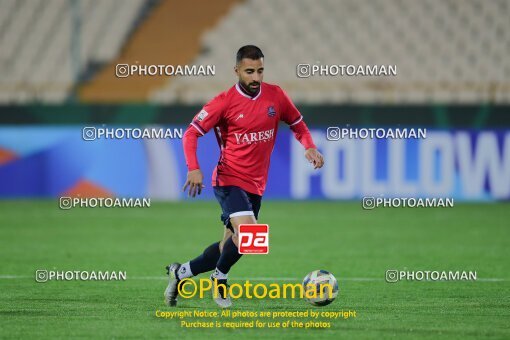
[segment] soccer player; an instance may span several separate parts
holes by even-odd
[[[295,137],[305,148],[304,156],[317,169],[322,167],[324,163],[323,157],[318,151],[302,116],[285,92],[280,87],[263,82],[264,62],[264,55],[258,47],[251,45],[240,47],[236,57],[235,73],[238,77],[238,82],[228,90],[215,97],[194,117],[183,137],[183,145],[188,172],[183,191],[188,190],[188,196],[194,197],[204,189],[203,177],[196,155],[198,138],[213,129],[221,151],[219,160],[212,177],[212,184],[215,195],[222,209],[221,219],[225,227],[223,239],[210,245],[196,258],[183,264],[175,263],[168,266],[169,284],[164,293],[166,305],[175,306],[177,301],[179,280],[214,270],[210,278],[213,282],[215,301],[222,308],[231,307],[231,301],[226,292],[228,274],[231,268],[242,256],[238,250],[238,229],[240,224],[256,224],[266,184],[271,154],[274,146],[279,120],[289,125]]]

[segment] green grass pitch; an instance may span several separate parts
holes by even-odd
[[[216,202],[153,203],[148,209],[75,208],[69,211],[60,210],[56,201],[0,201],[0,338],[197,338],[214,337],[218,339],[283,338],[307,339],[314,338],[484,338],[510,338],[510,256],[510,204],[459,204],[454,208],[433,209],[383,208],[365,212],[359,203],[264,201],[259,222],[270,224],[270,254],[244,256],[231,271],[230,278],[251,278],[255,284],[258,278],[301,278],[314,269],[325,269],[333,272],[339,281],[340,295],[334,303],[323,308],[313,307],[298,299],[262,300],[242,298],[234,301],[233,311],[325,311],[356,310],[357,318],[332,320],[328,329],[183,329],[179,320],[156,318],[155,311],[176,310],[164,305],[163,292],[166,286],[164,266],[173,261],[185,261],[199,254],[207,245],[220,238],[223,230],[219,220],[219,207]],[[478,281],[385,283],[384,276],[387,269],[430,270],[477,270]],[[119,270],[127,272],[127,281],[54,281],[36,284],[33,273],[38,269],[75,270]],[[211,298],[182,300],[177,310],[218,310]]]

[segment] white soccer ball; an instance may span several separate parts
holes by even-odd
[[[327,271],[323,270],[316,270],[311,272],[305,277],[303,281],[304,295],[306,300],[311,304],[315,306],[325,306],[334,301],[338,294],[338,283],[334,275]]]

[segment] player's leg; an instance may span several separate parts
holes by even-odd
[[[222,252],[223,248],[224,245],[227,240],[232,237],[233,233],[230,228],[225,227],[224,232],[223,238],[219,245],[220,253]]]
[[[191,260],[182,264],[178,263],[174,263],[168,266],[167,267],[167,273],[169,276],[169,283],[164,293],[165,299],[165,303],[170,306],[175,306],[177,302],[178,292],[178,284],[180,280],[198,275],[215,269],[217,263],[219,259],[223,245],[226,239],[231,237],[232,233],[229,229],[225,229],[223,239],[210,245],[204,250],[202,254]],[[221,217],[223,221],[223,215]]]
[[[257,224],[258,216],[260,210],[261,204],[261,196],[253,194],[247,193],[248,198],[250,202],[252,211],[253,211],[253,215],[240,216],[232,217],[230,220],[232,225],[235,232],[233,236],[232,235],[232,240],[236,247],[238,247],[239,225],[244,224]]]
[[[218,261],[215,273],[217,273],[221,277],[226,277],[231,267],[241,258],[242,254],[239,254],[238,247],[239,226],[242,224],[256,224],[261,205],[261,196],[253,194],[247,193],[243,191],[242,197],[236,197],[237,200],[243,201],[247,200],[248,204],[247,206],[249,210],[234,212],[229,215],[229,226],[233,232],[232,237],[227,239],[224,243],[222,253]]]
[[[237,187],[218,187],[216,191],[218,192],[217,196],[224,209],[224,213],[230,217],[226,221],[226,227],[232,231],[232,236],[224,240],[222,251],[214,272],[211,276],[212,280],[217,282],[219,287],[218,292],[219,298],[215,298],[215,302],[222,307],[228,307],[232,304],[230,300],[226,295],[226,290],[219,284],[224,284],[227,288],[227,281],[228,273],[233,265],[242,257],[238,250],[238,229],[240,224],[253,224],[257,223],[257,218],[260,207],[261,196],[250,194]]]
[[[213,243],[204,250],[203,253],[194,259],[187,262],[181,265],[178,271],[178,275],[179,279],[182,279],[198,275],[202,273],[210,271],[215,269],[216,264],[219,259],[225,241],[229,239],[233,234],[231,230],[227,228],[225,228],[223,237],[221,241]]]
[[[230,239],[233,233],[231,229],[225,227],[223,238],[221,241],[213,243],[204,250],[203,253],[194,259],[182,264],[176,262],[166,267],[169,278],[169,282],[164,294],[165,298],[165,303],[170,306],[176,306],[178,295],[178,284],[180,280],[198,275],[202,273],[214,270],[219,259],[223,246],[228,239]],[[228,215],[222,214],[220,218],[226,224],[228,220]]]
[[[220,278],[226,278],[228,273],[233,265],[243,256],[240,254],[238,249],[239,229],[240,224],[256,224],[257,220],[255,219],[254,215],[248,215],[246,216],[239,216],[230,218],[230,225],[234,231],[230,237],[226,239],[223,245],[223,250],[217,262],[215,274]]]
[[[210,245],[198,256],[192,260],[184,263],[182,265],[176,262],[166,267],[169,278],[169,283],[164,293],[165,299],[165,303],[170,306],[175,306],[177,301],[178,293],[178,284],[180,280],[198,275],[198,274],[213,270],[216,266],[216,264],[220,256],[220,240]]]

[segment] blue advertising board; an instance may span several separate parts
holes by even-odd
[[[458,200],[475,201],[510,200],[510,130],[428,130],[425,138],[391,139],[348,139],[328,140],[325,128],[311,128],[315,142],[325,158],[325,166],[320,170],[314,170],[303,156],[304,149],[295,139],[287,127],[279,131],[271,162],[265,198],[353,200],[367,195],[389,197],[452,197]],[[179,132],[171,138],[150,139],[136,138],[102,138],[84,141],[83,126],[54,127],[42,126],[2,126],[0,133],[0,198],[58,197],[71,191],[84,181],[118,197],[148,197],[165,200],[177,200],[185,197],[181,190],[187,172]],[[213,133],[199,139],[198,156],[205,179],[206,188],[201,199],[213,199],[210,177],[219,156],[219,149]],[[184,126],[163,127],[174,131],[185,130]]]

